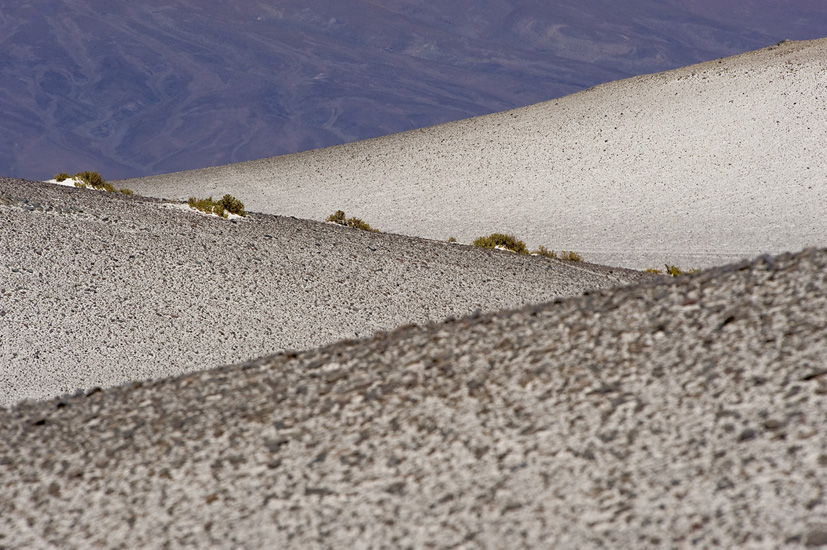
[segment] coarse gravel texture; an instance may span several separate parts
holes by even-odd
[[[190,192],[203,196],[233,193],[254,210],[317,220],[340,208],[391,232],[444,240],[452,235],[464,243],[493,232],[513,233],[532,247],[574,250],[591,262],[642,269],[663,267],[666,262],[688,268],[720,265],[766,253],[779,253],[827,243],[827,39],[786,43],[758,51],[670,71],[618,81],[533,106],[331,148],[237,164],[119,182],[145,195],[186,199]]]
[[[0,180],[0,407],[27,398],[47,398],[81,389],[165,376],[243,361],[289,349],[306,349],[393,328],[403,324],[434,322],[479,311],[490,311],[579,294],[588,289],[631,283],[646,276],[641,273],[586,264],[576,264],[387,234],[369,233],[329,224],[252,213],[237,222],[207,216],[156,200],[19,180]]]
[[[364,340],[264,358],[250,363],[0,410],[0,546],[11,548],[619,548],[818,548],[827,544],[827,250],[810,250],[710,270],[696,276],[598,292],[520,309],[468,317],[446,323],[402,328]]]

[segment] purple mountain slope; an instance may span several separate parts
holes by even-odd
[[[111,180],[242,161],[358,140],[535,103],[626,76],[663,70],[766,46],[785,38],[806,39],[827,35],[827,4],[819,0],[743,0],[735,3],[706,0],[560,0],[480,0],[474,3],[415,0],[354,0],[282,1],[150,0],[136,5],[99,0],[40,0],[0,5],[0,175],[44,179],[60,171],[98,170]]]

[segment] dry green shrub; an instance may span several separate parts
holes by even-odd
[[[214,201],[211,196],[205,199],[198,199],[195,197],[188,198],[188,205],[192,208],[196,209],[208,214],[214,214],[224,218],[228,217],[229,213],[235,214],[241,216],[246,216],[243,203],[230,194],[226,194],[220,201]]]
[[[557,259],[558,257],[557,253],[553,250],[548,249],[544,246],[540,245],[537,250],[532,253],[532,254],[536,255],[550,258]]]
[[[450,243],[457,243],[457,239],[454,237],[452,236],[448,238],[447,242]]]
[[[578,262],[582,261],[582,256],[574,251],[561,251],[559,258],[562,260],[574,262]]]
[[[86,184],[86,186],[99,190],[105,190],[107,183],[98,172],[90,171],[86,171],[84,172],[80,172],[74,175],[74,178]]]
[[[125,188],[119,190],[105,180],[98,172],[90,171],[84,171],[71,176],[64,172],[57,174],[54,179],[58,182],[62,182],[70,178],[74,179],[74,186],[83,189],[92,188],[98,190],[103,190],[109,193],[118,192],[127,195],[132,195],[133,191],[129,189]]]
[[[326,219],[326,221],[340,225],[371,232],[378,232],[378,230],[373,228],[367,223],[357,217],[346,218],[344,211],[340,210],[330,215]]]
[[[516,239],[515,236],[497,233],[495,233],[485,237],[479,237],[473,241],[473,245],[476,247],[493,249],[499,247],[521,254],[529,254],[529,251],[524,242]]]
[[[227,212],[241,216],[246,216],[246,212],[244,209],[244,204],[238,199],[229,194],[225,194],[219,203]]]
[[[687,275],[691,275],[695,274],[700,273],[701,269],[695,268],[689,269],[685,271],[677,266],[673,265],[665,264],[666,269],[665,273],[673,277],[677,277]]]

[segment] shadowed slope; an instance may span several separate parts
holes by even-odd
[[[375,234],[315,222],[253,214],[236,223],[164,206],[161,202],[39,183],[0,179],[0,388],[0,406],[25,398],[45,398],[80,388],[118,384],[130,380],[164,376],[240,361],[287,349],[307,349],[345,338],[363,337],[407,323],[433,322],[478,311],[491,311],[637,280],[644,274],[596,266],[578,265],[386,234]]]
[[[228,189],[257,210],[320,220],[339,207],[394,232],[441,239],[451,234],[465,242],[492,231],[514,233],[532,246],[575,249],[591,261],[642,268],[672,263],[700,267],[768,252],[778,252],[827,243],[827,152],[827,112],[824,108],[827,91],[827,39],[780,46],[669,72],[614,82],[557,100],[525,108],[318,151],[123,182],[145,194],[183,198],[190,194],[209,195]]]
[[[610,291],[534,307],[422,328],[407,328],[366,341],[262,359],[253,363],[0,411],[0,527],[6,545],[35,548],[136,547],[290,547],[313,548],[375,547],[606,548],[632,549],[673,547],[796,548],[822,546],[826,538],[827,376],[827,249],[711,271],[690,279]]]

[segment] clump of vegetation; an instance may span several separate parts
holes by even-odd
[[[85,187],[91,187],[98,190],[105,190],[107,183],[98,172],[88,171],[76,173],[74,177],[76,181],[75,185],[80,187],[79,183],[85,185]],[[114,187],[110,186],[109,185],[114,191]]]
[[[687,270],[685,271],[674,265],[665,264],[665,273],[673,277],[677,277],[687,275],[698,274],[701,270],[696,268]],[[656,273],[661,273],[661,271],[657,269]]]
[[[690,269],[685,271],[675,265],[665,264],[665,270],[650,268],[643,271],[649,273],[662,275],[665,274],[674,277],[678,277],[686,275],[698,274],[701,270],[696,268]]]
[[[544,246],[540,245],[537,250],[536,250],[531,254],[551,258],[558,259],[557,253],[553,250],[548,249]]]
[[[244,209],[244,204],[238,199],[229,194],[225,194],[219,202],[224,209],[228,212],[234,214],[244,217],[247,213]]]
[[[362,230],[373,232],[378,232],[378,230],[373,228],[367,223],[357,217],[346,218],[346,214],[341,209],[326,218],[326,221],[340,225]]]
[[[133,194],[132,190],[125,188],[119,190],[105,180],[98,172],[90,171],[84,171],[71,176],[64,172],[57,174],[54,179],[58,182],[62,182],[70,178],[74,179],[74,186],[85,189],[90,187],[97,190],[103,190],[107,192],[119,192],[123,194],[129,195]]]
[[[448,238],[447,242],[450,243],[457,243],[457,239],[454,237],[452,236]]]
[[[477,247],[493,249],[499,247],[521,254],[529,254],[529,251],[524,242],[516,239],[515,236],[497,233],[495,233],[485,237],[480,237],[474,240],[473,245]]]
[[[193,208],[208,214],[214,214],[226,218],[231,214],[235,214],[243,217],[247,214],[241,201],[229,194],[225,194],[219,201],[214,201],[211,196],[205,199],[198,199],[195,197],[188,198],[188,205]]]
[[[577,253],[573,251],[561,251],[559,258],[562,260],[574,262],[578,262],[582,261],[582,256]]]

